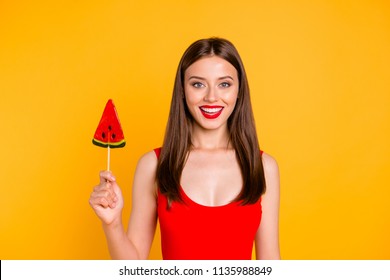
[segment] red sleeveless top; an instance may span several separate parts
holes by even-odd
[[[167,197],[159,192],[157,200],[158,205],[157,210],[160,225],[162,253],[164,260],[250,260],[252,255],[253,242],[261,220],[262,213],[261,200],[258,203],[241,206],[239,202],[234,202],[221,206],[207,206],[201,205],[190,199],[180,186],[180,193],[184,203],[172,202],[169,209],[168,204]],[[154,151],[159,158],[161,148]]]

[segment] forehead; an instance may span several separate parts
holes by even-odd
[[[218,56],[208,56],[200,59],[196,61],[188,67],[185,73],[186,77],[194,75],[199,76],[211,76],[209,77],[218,76],[223,76],[228,75],[237,77],[237,71],[231,63],[224,59]]]

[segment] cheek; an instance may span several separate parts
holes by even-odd
[[[192,113],[193,109],[193,108],[196,103],[196,101],[195,101],[190,97],[192,96],[185,95],[185,102],[187,106],[187,107]]]
[[[231,104],[230,109],[231,113],[234,111],[237,104],[237,99],[233,100],[230,104]]]
[[[202,99],[202,98],[201,94],[196,94],[190,90],[185,89],[185,98],[186,102],[189,107],[192,105],[199,103]]]
[[[235,104],[237,100],[238,96],[238,90],[235,90],[233,91],[228,94],[226,94],[225,99],[224,99],[226,103],[233,104],[231,103]]]

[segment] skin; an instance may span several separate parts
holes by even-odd
[[[228,136],[227,120],[234,109],[237,98],[239,85],[237,71],[230,63],[216,56],[199,59],[187,69],[184,76],[185,99],[194,121],[192,139],[193,147],[183,170],[181,181],[182,188],[191,199],[200,204],[211,206],[217,206],[229,203],[239,194],[243,183],[238,163],[236,159],[234,149],[229,145]],[[154,236],[157,220],[156,190],[155,175],[157,168],[157,160],[155,153],[151,151],[143,156],[139,161],[135,172],[133,184],[132,209],[127,232],[125,232],[122,222],[123,197],[115,178],[111,172],[104,171],[100,173],[100,184],[94,188],[90,198],[90,204],[102,222],[112,259],[147,259]],[[274,158],[263,152],[263,162],[267,187],[267,191],[262,198],[262,221],[255,238],[256,259],[280,259],[278,230],[279,202],[279,175],[278,166]],[[218,118],[212,119],[205,118],[200,108],[205,105],[216,105],[224,107]]]

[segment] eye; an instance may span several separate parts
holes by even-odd
[[[200,82],[195,82],[191,84],[193,85],[192,86],[196,88],[200,88],[205,86]]]
[[[227,82],[222,82],[220,85],[221,87],[226,88],[230,87],[231,84]]]

